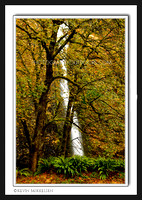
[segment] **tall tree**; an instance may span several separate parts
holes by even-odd
[[[53,63],[56,57],[61,51],[64,47],[73,37],[75,33],[78,26],[73,28],[66,33],[58,42],[57,39],[57,34],[59,27],[64,21],[59,19],[49,19],[51,20],[43,19],[17,19],[16,28],[17,26],[17,74],[21,73],[24,75],[23,82],[27,83],[26,87],[28,87],[30,95],[27,97],[32,99],[33,108],[33,112],[31,111],[33,115],[35,125],[29,131],[28,127],[27,120],[19,115],[24,129],[24,133],[27,135],[29,148],[30,160],[30,167],[32,171],[35,171],[37,166],[38,156],[39,151],[43,144],[44,133],[45,127],[49,122],[49,118],[46,112],[47,105],[49,100],[49,93],[51,85],[54,80],[53,71]],[[43,67],[43,63],[39,65],[36,63],[41,59],[47,61]],[[22,111],[23,116],[25,117],[25,112],[29,112],[28,108],[24,107]],[[21,84],[22,80],[17,76],[17,84]],[[64,42],[63,39],[67,34],[67,38]],[[17,96],[17,103],[19,102]],[[24,80],[25,76],[27,80]]]

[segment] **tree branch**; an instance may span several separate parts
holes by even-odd
[[[27,32],[27,34],[31,40],[32,38],[32,37],[30,33],[26,30],[18,25],[16,25],[16,27],[25,32],[26,34]]]
[[[64,47],[70,40],[74,35],[76,31],[74,29],[71,34],[69,36],[65,41],[59,48],[55,53],[53,56],[54,59]]]
[[[49,56],[50,55],[49,50],[45,42],[43,41],[41,41],[42,46],[45,50],[47,55]]]
[[[20,57],[22,63],[26,70],[29,75],[30,73],[26,65],[25,64],[21,54],[19,50],[17,48],[16,52],[17,51]]]
[[[60,42],[62,40],[69,34],[67,33],[61,37],[60,38],[56,43],[56,45],[57,47]]]
[[[98,100],[101,101],[110,107],[120,115],[121,115],[122,119],[124,119],[124,115],[123,115],[120,113],[110,105],[103,100]]]
[[[25,120],[21,120],[22,126],[23,124],[24,132],[24,133],[26,137],[29,147],[31,146],[31,141],[29,131]]]
[[[76,83],[72,81],[68,78],[63,76],[55,76],[57,77],[53,77],[52,82],[57,79],[62,79],[66,80],[79,88],[81,87]]]
[[[103,80],[107,77],[111,76],[109,75],[105,75],[105,76],[94,80],[94,81],[87,82],[86,84],[81,87],[81,90],[85,87],[92,83]]]
[[[18,69],[16,69],[16,72],[20,72],[25,75],[28,76],[27,73],[22,70]]]
[[[47,54],[49,55],[49,49],[47,47],[45,42],[41,40],[41,38],[36,36],[35,37],[31,36],[33,35],[31,34],[26,30],[18,25],[16,25],[16,27],[25,32],[26,34],[27,32],[27,36],[28,35],[30,39],[36,39],[34,40],[40,39],[41,43],[43,48],[45,49]]]
[[[26,22],[26,24],[35,34],[39,34],[27,23],[27,20],[23,19],[22,20],[25,24]]]

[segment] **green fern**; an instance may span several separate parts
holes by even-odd
[[[17,169],[16,172],[16,177],[20,176],[24,176],[29,177],[27,176],[32,176],[33,174],[28,168],[24,168],[20,170]]]
[[[97,160],[96,158],[94,164],[93,169],[94,171],[98,171],[100,175],[100,178],[103,179],[107,178],[109,176],[110,172],[112,172],[123,171],[125,167],[124,161],[123,160],[109,159],[102,158],[98,158]]]
[[[70,158],[65,158],[62,156],[60,157],[55,159],[53,163],[54,168],[56,169],[57,173],[63,174],[67,177],[72,177],[78,174],[78,172],[74,166],[70,161]]]
[[[87,157],[85,156],[76,156],[65,158],[62,156],[58,157],[50,157],[46,159],[40,159],[38,163],[38,168],[34,175],[40,174],[50,170],[56,170],[54,171],[60,174],[64,174],[67,177],[73,177],[77,175],[81,175],[83,171],[84,172],[88,171],[95,172],[99,175],[100,179],[104,179],[108,177],[111,172],[124,172],[125,164],[123,160],[117,159],[119,160],[113,159],[108,159],[100,157],[96,159]],[[21,172],[26,174],[26,172]]]
[[[33,174],[36,175],[43,173],[47,171],[49,171],[50,167],[51,167],[51,163],[52,163],[50,159],[51,158],[47,159],[40,159],[38,163],[38,167],[36,172]]]

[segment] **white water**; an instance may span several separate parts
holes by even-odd
[[[73,122],[71,130],[71,139],[72,145],[73,155],[78,155],[82,156],[84,155],[83,150],[82,139],[81,132],[80,132],[78,127],[76,127],[80,125],[79,124],[78,119],[76,111],[74,111],[73,116]],[[75,124],[77,125],[74,125]]]
[[[71,129],[71,143],[73,154],[74,155],[78,155],[82,156],[84,155],[83,150],[82,140],[81,131],[80,133],[78,126],[79,128],[79,124],[77,115],[76,111],[74,111],[73,116],[73,123]],[[67,111],[67,109],[69,98],[69,93],[68,82],[69,81],[61,79],[63,80],[60,81],[61,91],[61,96],[62,96],[64,100],[64,104]],[[62,60],[61,63],[63,72],[63,76],[67,77],[67,69],[65,64],[65,60]],[[66,28],[65,24],[61,24],[63,25],[60,25],[57,36],[57,37],[59,40],[61,36],[63,36],[62,28]],[[67,50],[68,46],[67,44],[64,48],[65,52]]]

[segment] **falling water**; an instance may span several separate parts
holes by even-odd
[[[73,116],[73,123],[71,129],[71,143],[72,147],[73,155],[78,155],[82,156],[84,155],[83,150],[82,140],[81,131],[80,133],[78,126],[79,128],[79,124],[77,115],[76,111],[74,111]],[[64,100],[64,104],[67,111],[67,109],[69,98],[69,94],[68,81],[63,79],[60,81],[61,91],[61,96],[62,96]],[[66,64],[65,60],[61,60],[62,69],[63,71],[63,75],[65,76],[67,75],[67,71]],[[61,36],[63,36],[62,28],[66,28],[65,24],[61,24],[63,25],[60,25],[57,36],[58,40]],[[66,51],[68,47],[68,45],[67,44],[64,48]]]
[[[81,131],[80,133],[78,126],[79,128],[79,124],[77,115],[76,111],[74,111],[73,116],[73,122],[71,130],[71,137],[72,145],[73,155],[78,155],[83,156],[84,153],[83,152],[82,140]]]

